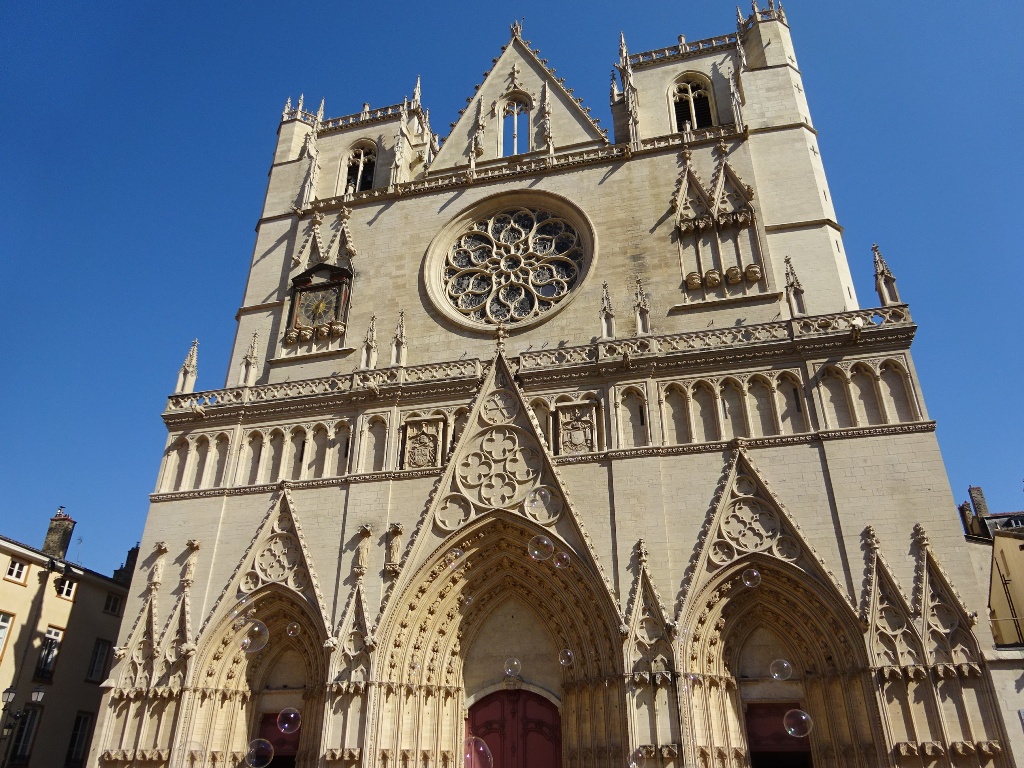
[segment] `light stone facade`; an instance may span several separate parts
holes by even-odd
[[[236,766],[269,716],[291,706],[303,712],[294,764],[304,766],[456,766],[475,706],[501,690],[539,697],[558,708],[561,765],[622,766],[639,753],[655,766],[758,766],[766,746],[751,713],[766,705],[804,709],[816,725],[793,749],[818,766],[1010,766],[1024,759],[1024,740],[1014,714],[1021,661],[995,649],[989,628],[976,617],[986,604],[955,522],[953,499],[909,350],[916,328],[881,252],[874,252],[878,308],[858,307],[784,11],[774,5],[738,19],[736,33],[632,55],[623,40],[612,90],[613,138],[604,132],[513,24],[511,37],[443,144],[431,131],[418,84],[412,101],[337,118],[286,105],[224,390],[193,391],[199,362],[193,345],[164,414],[169,432],[125,629],[91,764],[106,766]],[[265,623],[272,639],[263,651],[245,653],[238,637],[253,620]],[[549,538],[556,557],[535,562],[526,547],[536,535]],[[774,681],[767,670],[776,657],[793,663],[792,678]],[[740,575],[754,568],[760,585],[747,588]],[[506,675],[503,660],[520,659],[521,673]],[[701,95],[680,106],[680,87]]]

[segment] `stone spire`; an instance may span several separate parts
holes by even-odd
[[[615,315],[612,307],[609,290],[607,282],[603,282],[602,288],[601,308],[599,314],[601,320],[602,338],[609,339],[615,338]]]
[[[416,84],[413,91],[413,95],[412,99],[413,103],[418,105],[421,101],[422,92],[421,91],[421,80],[420,76],[417,76]]]
[[[258,355],[259,331],[254,331],[247,351],[242,360],[238,386],[252,386],[255,382],[258,371]]]
[[[803,296],[804,291],[792,263],[791,257],[787,256],[785,259],[785,288],[787,303],[789,304],[790,312],[792,317],[798,317],[803,316],[806,312]]]
[[[635,297],[634,305],[636,326],[636,335],[639,336],[650,334],[650,302],[643,286],[641,277],[637,275],[634,295]]]
[[[376,314],[371,316],[366,335],[363,343],[361,368],[366,369],[371,369],[376,367],[377,355],[378,348],[376,338]]]
[[[872,248],[874,260],[875,276],[875,288],[882,306],[888,306],[902,303],[897,288],[896,279],[887,264],[877,244],[873,244]]]
[[[179,371],[175,390],[175,394],[188,393],[193,392],[198,373],[197,362],[197,358],[199,342],[196,338],[193,342]]]
[[[398,321],[393,339],[392,350],[392,365],[404,366],[406,363],[407,340],[405,322],[405,314],[404,310],[400,310]]]

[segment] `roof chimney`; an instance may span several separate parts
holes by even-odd
[[[114,571],[113,578],[115,581],[125,586],[129,586],[131,582],[133,574],[136,568],[140,547],[138,543],[128,551],[126,559],[122,566]]]
[[[63,560],[66,556],[76,522],[69,515],[64,512],[64,507],[60,506],[51,520],[42,548],[43,553],[55,559]]]
[[[970,499],[976,515],[979,517],[988,517],[990,514],[981,486],[969,486],[968,491]]]

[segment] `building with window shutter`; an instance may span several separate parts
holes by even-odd
[[[238,766],[257,737],[271,742],[274,766],[456,768],[468,735],[484,741],[499,768],[620,766],[994,766],[1024,765],[1024,740],[1017,717],[1020,652],[995,647],[985,616],[986,594],[965,551],[950,487],[909,349],[917,328],[881,250],[855,255],[853,269],[873,271],[878,294],[861,307],[854,288],[784,10],[770,3],[719,36],[636,53],[621,39],[611,89],[612,132],[605,131],[516,25],[444,140],[433,132],[418,81],[411,98],[337,117],[301,98],[284,106],[225,387],[197,391],[198,345],[193,343],[163,414],[168,436],[91,766]],[[277,716],[290,708],[300,712],[300,730],[282,733]]]
[[[75,523],[61,508],[52,519],[41,550],[0,536],[0,690],[4,691],[5,710],[0,720],[0,765],[36,768],[81,768],[85,766],[102,694],[102,686],[109,672],[134,564],[130,561],[112,577],[99,574],[66,559]],[[42,691],[41,701],[34,701],[33,692]]]

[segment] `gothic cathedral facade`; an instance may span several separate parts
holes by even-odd
[[[499,768],[845,766],[1024,766],[1024,744],[1013,702],[1022,662],[995,648],[985,615],[986,597],[965,552],[949,484],[909,351],[916,327],[879,249],[873,255],[878,301],[858,306],[784,10],[772,4],[738,20],[734,33],[636,54],[622,44],[611,87],[611,138],[526,39],[519,23],[444,141],[432,132],[419,87],[403,103],[332,118],[299,102],[285,106],[225,388],[195,392],[197,349],[193,345],[163,416],[169,435],[89,765],[189,768],[242,765],[254,738],[274,745],[273,767],[459,768],[467,736],[484,740]],[[300,728],[278,729],[278,713],[295,709]],[[806,732],[783,726],[796,711]]]

